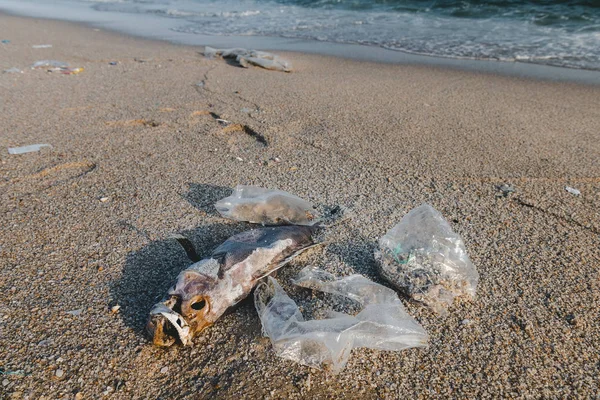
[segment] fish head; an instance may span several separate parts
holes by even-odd
[[[169,291],[167,297],[152,308],[147,325],[147,329],[154,343],[159,346],[170,346],[178,341],[185,345],[191,344],[193,336],[214,323],[217,317],[214,312],[216,308],[214,302],[214,293],[218,283],[218,273],[220,266],[218,261],[212,258],[199,261],[180,273],[175,284]]]

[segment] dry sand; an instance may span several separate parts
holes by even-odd
[[[131,38],[66,23],[0,16],[0,38],[12,41],[0,47],[0,70],[19,66],[24,74],[0,74],[0,281],[0,398],[266,398],[587,398],[599,396],[600,350],[600,215],[600,88],[511,78],[427,67],[388,65],[298,54],[284,54],[297,68],[292,74],[234,67],[221,60],[206,60],[193,48]],[[255,184],[289,191],[325,207],[345,206],[354,218],[329,232],[332,243],[299,259],[279,275],[283,282],[305,265],[317,265],[339,274],[359,272],[377,280],[373,256],[376,240],[412,208],[426,201],[442,212],[464,239],[481,276],[477,299],[456,304],[444,318],[405,300],[408,309],[430,333],[430,347],[398,353],[356,350],[342,374],[333,376],[277,358],[262,333],[252,302],[247,301],[208,330],[191,347],[155,348],[142,334],[147,312],[188,262],[182,249],[168,236],[175,232],[190,235],[203,255],[248,225],[221,219],[211,205],[238,183]],[[40,59],[60,59],[86,71],[70,76],[27,68]],[[266,145],[240,130],[224,132],[208,112],[253,129],[265,138]],[[6,146],[51,143],[54,149],[25,155],[7,155]],[[332,299],[300,290],[289,290],[302,304],[330,304]],[[495,185],[512,184],[517,192],[502,198]],[[565,191],[566,184],[582,191],[579,197]],[[51,49],[32,49],[31,45],[51,43]]]

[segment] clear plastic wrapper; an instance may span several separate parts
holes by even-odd
[[[284,191],[267,189],[254,186],[248,186],[238,185],[231,196],[218,201],[215,205],[218,212],[226,218],[254,223],[259,223],[265,225],[279,225],[283,224],[306,225],[313,225],[319,220],[318,216],[312,204],[298,197]]]
[[[67,63],[61,61],[53,60],[40,60],[42,61],[38,61],[31,65],[31,68],[35,69],[38,68],[66,68],[70,65]]]
[[[271,53],[261,51],[242,49],[244,48],[218,49],[207,46],[205,46],[204,55],[208,58],[212,58],[219,56],[226,58],[235,59],[240,66],[247,68],[251,65],[258,66],[270,70],[274,70],[284,72],[291,72],[292,70],[291,64],[287,61]]]
[[[3,73],[22,73],[24,72],[20,69],[15,67],[11,68],[10,68],[3,71]]]
[[[32,144],[34,145],[30,145],[18,147],[8,148],[8,153],[14,155],[19,154],[23,154],[31,152],[37,152],[44,148],[51,148],[53,147],[49,144]]]
[[[395,287],[405,292],[416,300],[424,303],[439,313],[444,313],[457,296],[475,296],[476,288],[479,278],[478,272],[468,257],[463,240],[453,230],[441,214],[427,203],[412,210],[379,241],[380,249],[376,254],[381,275]]]
[[[263,334],[269,337],[278,356],[318,369],[325,368],[337,373],[344,369],[353,348],[368,348],[380,350],[399,351],[406,348],[427,346],[428,336],[426,331],[406,312],[403,305],[393,290],[378,284],[360,275],[356,275],[340,278],[319,269],[307,267],[301,271],[294,283],[300,286],[345,297],[357,302],[363,307],[356,316],[330,311],[327,319],[313,320],[305,320],[294,301],[289,297],[274,278],[269,277],[258,285],[255,291],[255,305],[263,327]]]

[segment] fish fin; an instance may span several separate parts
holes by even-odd
[[[302,253],[310,249],[328,244],[328,242],[320,242],[303,248],[295,252],[280,262],[277,266],[267,273],[257,278],[257,280],[260,280],[278,270],[286,265],[291,262],[291,261]]]
[[[193,244],[189,239],[182,235],[178,234],[174,234],[169,237],[175,239],[179,243],[186,253],[188,257],[191,261],[195,263],[201,260],[201,257],[197,253],[195,248]]]

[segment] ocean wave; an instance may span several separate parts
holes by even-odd
[[[93,6],[98,10],[137,13],[149,13],[186,21],[176,31],[199,34],[224,36],[243,35],[274,36],[344,43],[355,43],[382,47],[392,50],[416,54],[445,57],[540,63],[575,68],[600,69],[600,8],[588,7],[584,0],[563,2],[547,0],[543,2],[507,0],[483,1],[470,0],[435,2],[419,0],[224,0],[116,0],[84,0],[103,3]]]

